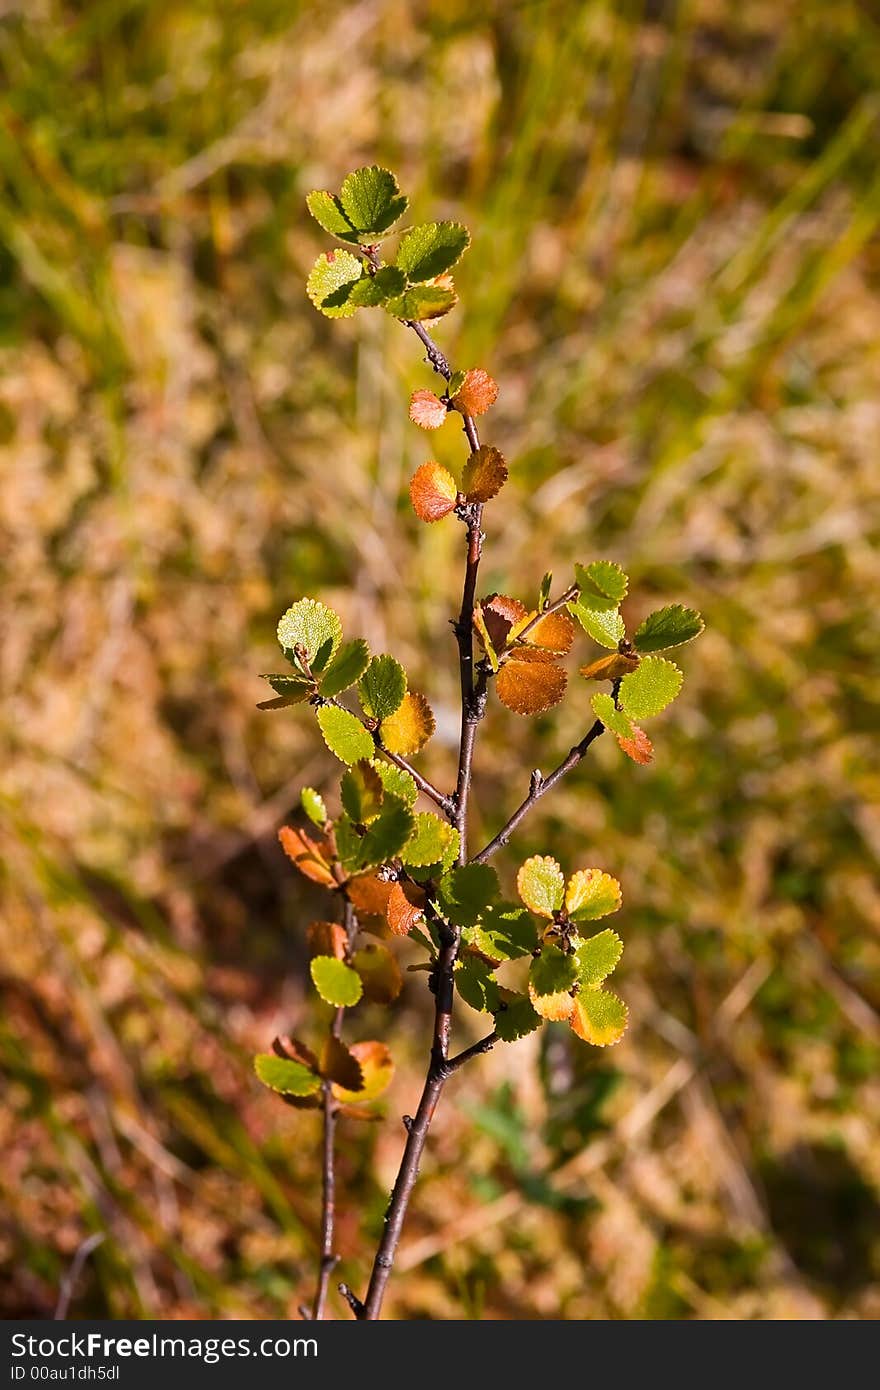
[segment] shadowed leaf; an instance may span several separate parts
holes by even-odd
[[[500,887],[497,872],[489,865],[469,864],[452,868],[442,878],[438,887],[438,896],[442,911],[448,920],[461,927],[470,927],[475,925],[483,911],[498,898]]]
[[[567,1019],[572,1012],[573,1000],[570,992],[577,979],[577,973],[574,956],[563,952],[554,945],[545,945],[540,956],[533,960],[529,972],[528,992],[533,1008],[544,1018],[556,1021]]]
[[[531,954],[537,944],[537,930],[533,919],[526,909],[511,903],[504,902],[491,905],[485,909],[479,923],[471,930],[470,941],[481,953],[496,963],[520,958]]]
[[[507,595],[495,594],[479,603],[479,609],[485,629],[495,653],[500,654],[504,651],[510,634],[515,625],[519,625],[528,618],[528,610],[520,601]],[[482,640],[483,635],[478,626],[477,630]]]
[[[543,1020],[533,1007],[528,997],[502,989],[500,993],[501,997],[501,1005],[495,1015],[495,1029],[501,1040],[511,1042],[528,1035],[540,1026]]]
[[[338,198],[326,190],[316,190],[309,193],[306,198],[306,204],[312,216],[330,234],[350,242],[358,242],[358,233],[346,215]]]
[[[428,523],[436,522],[451,512],[456,506],[458,490],[455,480],[449,470],[435,462],[426,462],[417,469],[411,480],[409,489],[412,506],[419,519]]]
[[[466,1003],[479,1012],[494,1012],[500,1004],[499,986],[492,973],[492,967],[473,957],[466,957],[457,962],[454,977],[456,988]]]
[[[405,288],[405,276],[393,266],[386,266],[377,271],[374,275],[366,274],[350,288],[346,303],[355,307],[372,307],[383,306],[393,297],[399,296]]]
[[[369,1041],[351,1044],[350,1052],[361,1068],[363,1083],[360,1090],[352,1092],[334,1083],[332,1090],[334,1097],[341,1103],[362,1103],[374,1100],[387,1088],[393,1076],[394,1064],[389,1050],[383,1043],[376,1041]]]
[[[342,806],[346,813],[355,824],[366,825],[379,815],[384,800],[384,789],[381,777],[368,760],[360,760],[349,769],[342,777],[340,788]]]
[[[347,934],[345,930],[340,924],[323,920],[319,920],[311,923],[307,931],[307,939],[310,957],[319,956],[332,956],[341,960],[345,957],[347,945]]]
[[[391,932],[398,936],[406,936],[423,920],[425,895],[416,885],[396,883],[392,884],[386,906],[386,919]]]
[[[334,698],[349,688],[360,678],[370,661],[369,647],[365,639],[354,639],[341,647],[325,670],[319,686],[321,695],[327,698]]]
[[[363,1086],[363,1074],[361,1066],[356,1057],[342,1041],[331,1033],[327,1036],[322,1050],[320,1068],[322,1077],[335,1083],[351,1091],[361,1091]]]
[[[352,959],[352,965],[359,975],[363,986],[363,997],[369,1002],[381,1004],[389,1004],[397,998],[401,991],[403,982],[401,972],[395,957],[385,946],[370,944],[355,952]]]
[[[388,300],[383,306],[388,313],[397,318],[404,320],[420,321],[443,316],[455,306],[458,298],[454,290],[438,285],[428,285],[421,284],[411,286],[401,295]]]

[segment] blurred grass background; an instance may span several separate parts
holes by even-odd
[[[425,770],[451,780],[456,673],[445,621],[457,606],[459,527],[418,527],[405,500],[408,475],[431,449],[406,419],[407,391],[431,382],[412,337],[377,312],[329,325],[306,302],[303,278],[325,239],[304,214],[304,193],[374,159],[395,168],[419,215],[460,215],[475,238],[458,276],[463,305],[437,331],[458,363],[486,365],[503,386],[489,436],[511,459],[513,480],[492,510],[483,585],[529,595],[547,567],[606,553],[633,575],[632,618],[657,602],[687,600],[704,610],[708,634],[684,655],[686,691],[657,733],[658,759],[645,771],[602,744],[512,845],[503,873],[536,849],[618,873],[624,885],[622,990],[634,1015],[628,1038],[606,1055],[552,1028],[486,1058],[448,1089],[408,1228],[387,1314],[396,1317],[880,1317],[880,891],[876,732],[880,394],[880,12],[872,0],[596,0],[297,3],[274,0],[4,0],[0,7],[0,680],[0,982],[0,1314],[51,1316],[78,1248],[102,1233],[69,1293],[74,1317],[293,1316],[313,1282],[318,1216],[317,1122],[277,1104],[253,1078],[249,1057],[280,1030],[312,1027],[303,989],[303,926],[323,905],[283,862],[274,837],[304,781],[329,787],[335,769],[303,713],[259,714],[277,614],[298,595],[316,592],[343,612],[348,630],[400,655],[442,716]],[[411,975],[392,1027],[399,1061],[385,1124],[342,1127],[342,1276],[360,1289],[424,1066],[424,978]],[[493,707],[480,739],[478,839],[499,827],[537,764],[549,769],[585,726],[585,694],[535,724]],[[480,1019],[462,1006],[458,1036],[477,1037]],[[351,1036],[384,1026],[367,1012]]]

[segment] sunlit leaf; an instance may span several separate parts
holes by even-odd
[[[501,1040],[510,1042],[515,1041],[529,1034],[539,1027],[543,1021],[540,1015],[536,1013],[528,997],[505,990],[501,990],[501,1004],[494,1016],[496,1033]]]
[[[379,815],[384,800],[384,789],[381,777],[369,761],[363,759],[354,764],[342,777],[340,788],[342,807],[355,825],[366,825]]]
[[[430,523],[435,522],[447,515],[455,508],[458,495],[458,488],[454,478],[448,469],[435,462],[426,462],[417,469],[411,480],[409,489],[412,506],[420,520]]]
[[[619,701],[626,714],[632,719],[639,719],[658,714],[670,704],[678,694],[683,682],[683,675],[680,669],[665,658],[650,656],[642,659],[637,670],[627,675],[620,684]]]
[[[304,811],[313,824],[322,828],[328,820],[326,807],[323,799],[317,791],[310,787],[304,787],[300,793],[301,804]]]
[[[352,686],[360,678],[370,661],[369,647],[365,639],[355,639],[342,645],[331,662],[326,667],[319,688],[321,695],[326,698],[336,697]]]
[[[628,1010],[622,1000],[610,991],[602,989],[582,989],[576,997],[570,1019],[572,1029],[583,1040],[596,1046],[607,1046],[618,1042],[625,1032],[628,1020]]]
[[[451,221],[424,223],[413,227],[401,236],[395,265],[413,282],[422,282],[430,280],[448,270],[458,261],[469,244],[470,238],[467,228],[462,224]]]
[[[349,764],[365,759],[369,760],[374,751],[374,743],[372,737],[355,715],[346,710],[332,705],[325,705],[318,709],[317,718],[324,740],[328,748],[342,761]]]
[[[570,920],[577,922],[596,920],[617,910],[621,902],[620,882],[600,869],[593,868],[578,871],[571,876],[565,894],[565,907]]]
[[[540,956],[533,960],[530,968],[528,988],[530,1000],[535,1010],[544,1018],[556,1021],[567,1019],[572,1012],[573,1000],[570,992],[577,979],[577,971],[573,954],[567,954],[554,945],[544,945]]]
[[[385,791],[397,796],[409,806],[414,806],[418,796],[418,789],[414,780],[409,773],[393,764],[382,759],[374,759],[372,765],[377,772],[383,784]]]
[[[434,733],[435,723],[433,712],[424,695],[414,691],[408,691],[397,711],[381,723],[380,730],[381,739],[385,748],[399,756],[405,757],[418,753]]]
[[[347,932],[340,924],[323,920],[319,920],[311,923],[307,931],[307,939],[310,957],[319,956],[333,956],[339,959],[344,959],[348,942]]]
[[[371,274],[367,273],[350,288],[346,303],[358,307],[372,307],[383,306],[391,299],[400,295],[404,290],[406,284],[404,274],[393,266],[386,266]]]
[[[394,1064],[389,1050],[383,1043],[376,1041],[353,1043],[349,1049],[361,1068],[363,1084],[359,1091],[352,1092],[333,1084],[332,1091],[335,1098],[341,1103],[369,1102],[377,1098],[389,1085],[394,1073]]]
[[[550,654],[536,648],[524,647],[513,650],[500,668],[496,680],[496,691],[501,702],[515,713],[526,716],[542,713],[559,703],[564,695],[567,683],[567,672],[555,662]]]
[[[286,655],[298,668],[302,670],[302,660],[296,653],[300,648],[311,671],[315,676],[322,672],[335,655],[340,645],[342,636],[342,623],[338,615],[324,604],[311,598],[303,598],[292,605],[280,618],[277,629],[278,640]]]
[[[526,909],[512,903],[502,902],[486,907],[478,924],[471,930],[470,941],[483,955],[496,962],[500,962],[517,959],[531,954],[537,945],[536,923]]]
[[[261,1054],[254,1058],[254,1069],[259,1079],[268,1087],[278,1093],[299,1096],[306,1096],[320,1090],[321,1078],[300,1062],[270,1054]]]
[[[330,868],[329,848],[324,841],[317,842],[304,832],[285,825],[278,831],[278,837],[284,851],[303,875],[312,881],[325,886],[335,886],[335,880]]]
[[[593,696],[591,702],[593,710],[604,726],[617,736],[623,738],[628,738],[632,736],[632,726],[628,716],[618,710],[611,695],[601,691]]]
[[[588,607],[599,607],[618,606],[625,597],[628,589],[628,577],[618,564],[607,560],[598,560],[584,566],[575,564],[575,577],[583,600]]]
[[[365,239],[369,239],[369,234],[379,234],[388,230],[406,211],[409,201],[400,191],[396,177],[389,170],[376,166],[364,166],[347,175],[340,190],[339,201],[343,212],[353,227]]]
[[[387,301],[384,305],[385,310],[394,317],[406,321],[419,321],[443,316],[453,308],[459,299],[455,291],[440,285],[417,284],[410,286],[400,295]]]
[[[508,478],[508,470],[504,457],[498,449],[484,445],[470,455],[463,468],[461,489],[469,502],[486,503],[499,492]]]
[[[616,680],[636,669],[639,663],[639,658],[636,654],[614,652],[580,668],[579,675],[588,680]]]
[[[368,872],[350,877],[346,886],[347,895],[358,916],[359,922],[363,923],[365,918],[381,918],[384,923],[387,904],[392,884]]]
[[[352,288],[361,278],[363,271],[362,263],[358,257],[345,250],[335,250],[323,254],[316,260],[307,280],[306,288],[308,296],[316,308],[327,317],[336,318],[351,316],[358,308],[350,299]]]
[[[471,1007],[479,1012],[494,1012],[500,1004],[499,986],[492,973],[492,968],[475,957],[463,957],[456,964],[454,978],[456,987],[461,996]]]
[[[307,195],[306,202],[309,211],[322,228],[331,234],[349,242],[356,243],[359,238],[357,232],[346,215],[338,198],[325,190],[314,190]]]
[[[440,400],[431,390],[421,389],[413,392],[410,400],[409,415],[410,420],[422,428],[433,430],[439,428],[447,418],[447,406],[445,402]]]
[[[374,657],[358,684],[358,694],[364,713],[370,718],[382,720],[390,716],[400,707],[407,690],[407,678],[404,669],[394,657],[386,654]]]
[[[623,942],[612,929],[606,929],[593,936],[580,942],[575,951],[578,979],[581,989],[592,988],[601,983],[614,969],[620,960],[623,950]]]
[[[328,1003],[336,1007],[351,1007],[360,1000],[362,993],[362,986],[360,978],[356,971],[339,959],[331,956],[315,956],[310,963],[310,971],[313,982],[320,996]]]
[[[635,762],[642,765],[647,765],[652,761],[654,753],[653,744],[643,729],[636,725],[632,725],[632,738],[617,736],[618,745],[625,754]]]
[[[398,936],[407,936],[424,918],[424,907],[425,895],[416,885],[396,883],[392,884],[386,906],[386,919],[391,932]]]
[[[497,873],[490,865],[472,863],[451,868],[443,877],[438,886],[438,897],[443,915],[451,922],[462,927],[470,927],[476,924],[481,914],[500,895],[500,886]]]
[[[557,610],[540,618],[520,639],[526,643],[558,655],[564,655],[570,650],[575,636],[575,627],[569,616],[563,610]],[[532,613],[527,615],[526,619],[515,625],[511,633],[511,639],[520,638],[520,630],[536,616]]]
[[[394,956],[385,946],[370,944],[354,953],[351,964],[361,978],[363,989],[363,997],[369,1002],[381,1004],[389,1004],[397,998],[401,991],[403,982],[400,969]]]
[[[652,652],[670,648],[691,641],[703,631],[705,624],[700,614],[694,609],[678,605],[672,605],[650,613],[638,628],[633,638],[634,643],[640,652]]]
[[[539,915],[551,919],[562,908],[564,895],[565,883],[563,872],[556,860],[549,856],[533,856],[521,865],[517,875],[517,889],[522,900],[529,909]]]
[[[450,869],[457,861],[459,856],[460,838],[458,830],[454,826],[448,825],[444,828],[441,858],[425,865],[416,865],[406,861],[408,870],[411,877],[422,883],[438,879]]]
[[[498,395],[498,386],[494,379],[482,368],[473,368],[465,373],[452,398],[453,405],[463,414],[470,416],[479,416],[487,412],[496,400]]]
[[[445,852],[454,840],[454,831],[451,825],[431,812],[420,812],[415,815],[415,825],[411,836],[400,854],[404,864],[417,867],[430,865],[441,861]]]
[[[625,625],[622,617],[615,607],[604,609],[592,609],[578,601],[569,605],[569,610],[592,639],[602,646],[615,650],[626,634]]]

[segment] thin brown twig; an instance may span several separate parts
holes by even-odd
[[[523,641],[542,619],[554,613],[576,599],[580,591],[578,585],[574,584],[555,600],[534,615],[521,630],[516,633],[515,640],[519,642]]]

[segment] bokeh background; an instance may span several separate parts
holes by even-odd
[[[543,3],[375,0],[4,0],[0,7],[0,674],[0,980],[0,1314],[51,1316],[62,1295],[74,1317],[291,1316],[312,1285],[318,1222],[317,1124],[261,1090],[249,1060],[278,1030],[313,1028],[304,987],[303,928],[322,903],[291,871],[274,840],[304,781],[328,788],[336,770],[304,712],[258,713],[278,613],[303,592],[320,594],[378,649],[394,649],[441,715],[424,769],[450,781],[456,674],[447,619],[458,604],[460,527],[419,527],[405,499],[408,475],[438,444],[407,422],[407,392],[432,382],[412,336],[377,311],[329,325],[307,303],[303,279],[326,239],[304,213],[304,193],[374,159],[396,169],[420,216],[461,216],[474,240],[457,276],[463,303],[436,333],[460,365],[485,365],[503,386],[490,435],[512,462],[512,481],[492,510],[483,585],[529,596],[546,568],[608,554],[633,575],[631,614],[682,599],[704,610],[707,635],[682,653],[686,691],[656,731],[656,764],[638,769],[602,741],[498,863],[506,880],[526,853],[551,850],[569,869],[596,862],[623,879],[626,952],[618,977],[634,1019],[624,1043],[605,1054],[552,1027],[486,1057],[447,1088],[386,1309],[392,1318],[874,1318],[880,1316],[880,931],[877,697],[880,487],[880,11],[873,0],[547,0]],[[390,1028],[399,1063],[385,1122],[341,1127],[343,1277],[361,1288],[425,1062],[425,977],[411,975]],[[493,706],[479,748],[477,837],[495,830],[522,795],[532,766],[552,767],[585,725],[585,691],[532,724]],[[480,1018],[461,1006],[460,1042],[479,1036]],[[386,1025],[362,1009],[352,1037]]]

